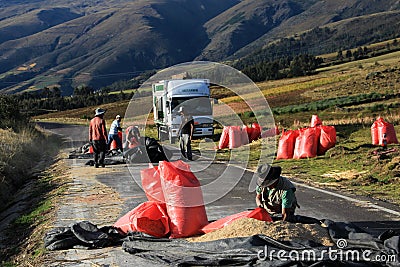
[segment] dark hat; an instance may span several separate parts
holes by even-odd
[[[281,172],[281,167],[279,166],[272,166],[268,164],[263,164],[258,167],[257,172],[258,178],[257,183],[259,186],[263,186],[265,187],[269,186],[273,184],[277,181],[280,176]]]

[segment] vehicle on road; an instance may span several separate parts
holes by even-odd
[[[213,111],[210,96],[210,83],[208,79],[173,79],[160,81],[152,85],[154,119],[158,132],[158,137],[160,141],[169,140],[171,144],[175,143],[179,136],[179,127],[181,122],[181,118],[178,110],[182,105],[193,116],[195,127],[193,137],[197,138],[212,137],[214,133],[213,124]]]

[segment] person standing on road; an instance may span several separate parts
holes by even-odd
[[[180,147],[181,153],[183,157],[189,160],[192,160],[192,157],[191,142],[194,130],[194,120],[192,116],[188,114],[184,107],[181,106],[178,111],[180,113],[181,117],[181,123],[179,129],[180,143]]]
[[[115,140],[117,144],[117,148],[122,152],[123,150],[122,145],[122,141],[119,137],[118,135],[118,131],[122,131],[122,129],[120,125],[121,120],[121,116],[120,115],[116,115],[116,117],[114,121],[112,122],[108,136],[107,150],[111,149],[110,148],[110,146],[113,140]]]
[[[295,221],[294,215],[296,207],[298,207],[296,196],[295,194],[296,188],[290,180],[281,176],[281,167],[277,166],[272,166],[268,164],[263,164],[258,167],[257,172],[258,178],[256,192],[256,206],[264,208],[272,215],[282,214],[282,221]]]
[[[105,167],[104,158],[105,160],[105,155],[107,147],[107,134],[106,125],[104,117],[105,110],[100,108],[95,109],[95,117],[90,121],[89,130],[89,141],[93,147],[95,167],[97,168],[100,166]]]

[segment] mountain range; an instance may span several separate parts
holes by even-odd
[[[146,71],[160,69],[179,63],[197,60],[229,62],[254,56],[256,52],[266,50],[283,38],[295,38],[307,34],[308,38],[301,51],[293,50],[292,53],[311,53],[316,55],[370,44],[374,42],[400,37],[400,0],[212,0],[28,0],[8,0],[0,2],[0,93],[14,93],[59,85],[64,95],[70,95],[75,87],[83,84],[98,88],[109,85],[117,80],[128,80]]]

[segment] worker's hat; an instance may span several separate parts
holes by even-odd
[[[257,168],[257,172],[258,178],[257,183],[259,186],[263,186],[266,187],[271,185],[275,183],[279,178],[281,174],[281,167],[279,166],[272,166],[268,164],[262,164]]]
[[[122,117],[120,115],[116,115],[116,119],[118,119]]]
[[[178,110],[179,114],[180,113],[185,111],[185,108],[182,106],[180,106]]]
[[[101,115],[105,113],[105,110],[101,108],[97,108],[95,111],[95,116]]]

